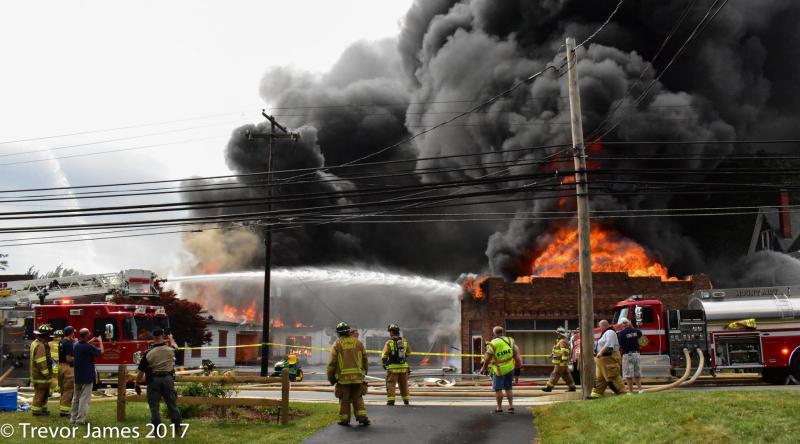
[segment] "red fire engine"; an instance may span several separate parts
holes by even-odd
[[[139,305],[115,304],[106,301],[118,295],[133,297],[153,297],[159,295],[154,286],[155,274],[146,270],[127,270],[114,274],[84,275],[0,283],[0,373],[12,366],[17,369],[3,383],[25,385],[28,377],[29,347],[33,329],[40,324],[48,323],[57,331],[71,324],[77,330],[87,328],[96,336],[103,337],[105,352],[96,362],[99,372],[108,373],[115,372],[119,363],[135,364],[136,354],[145,350],[154,327],[169,328],[169,322],[163,307]]]
[[[647,376],[666,376],[674,370],[681,371],[685,366],[683,348],[693,352],[699,348],[706,357],[706,364],[712,374],[721,371],[737,370],[759,372],[765,380],[774,383],[785,383],[791,380],[800,381],[800,296],[800,287],[760,287],[751,288],[699,290],[693,294],[687,310],[665,310],[661,301],[634,296],[615,305],[612,325],[615,330],[621,330],[620,319],[626,317],[644,333],[640,341],[643,373]],[[573,368],[578,369],[580,337],[575,336],[573,351]],[[594,334],[596,340],[601,332],[596,328]]]

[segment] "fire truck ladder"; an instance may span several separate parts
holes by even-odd
[[[779,319],[794,319],[794,311],[792,302],[786,294],[774,295],[777,309],[779,313]]]
[[[22,281],[12,287],[13,293],[5,298],[6,301],[27,302],[37,302],[40,294],[45,293],[45,300],[59,299],[63,297],[78,298],[87,296],[106,295],[121,287],[120,275],[112,274],[83,275]]]

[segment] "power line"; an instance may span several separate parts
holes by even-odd
[[[76,144],[61,146],[29,151],[23,151],[12,153],[8,153],[0,154],[0,157],[5,157],[23,155],[33,154],[41,152],[48,152],[66,149],[89,146],[113,142],[138,139],[142,138],[182,132],[198,129],[201,129],[233,124],[242,121],[239,118],[238,120],[218,123],[201,125],[190,127],[173,129],[157,132],[123,137]]]
[[[126,148],[103,151],[54,157],[49,158],[14,162],[0,163],[0,166],[8,166],[43,162],[73,158],[94,156],[99,155],[137,150],[158,147],[182,144],[224,138],[228,137],[227,135],[225,136],[214,136],[190,139],[185,140],[136,146]]]
[[[0,145],[43,140],[89,134],[116,131],[151,126],[156,126],[189,121],[236,115],[245,116],[246,111],[239,111],[237,112],[225,113],[179,119],[148,123],[127,125],[102,129],[88,130],[76,132],[36,137],[27,138],[12,140],[0,141]]]
[[[590,41],[608,25],[611,20],[619,10],[624,1],[625,0],[620,0],[614,9],[601,26],[596,29],[593,33],[586,38],[580,43],[576,45],[576,49],[582,46]]]

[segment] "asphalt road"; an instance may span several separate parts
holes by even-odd
[[[376,442],[383,444],[437,443],[533,443],[536,435],[531,410],[526,407],[517,407],[518,411],[514,414],[505,413],[499,414],[492,413],[493,407],[431,406],[374,406],[370,405],[366,408],[372,424],[367,427],[354,426],[346,427],[335,424],[319,432],[307,440],[306,444],[323,444],[334,443],[338,444]]]

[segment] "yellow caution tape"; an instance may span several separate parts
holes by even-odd
[[[255,343],[253,344],[218,346],[179,347],[178,350],[213,350],[225,348],[239,348],[260,347],[264,345],[283,347],[287,347],[297,349],[303,349],[330,352],[331,347],[318,347],[298,345],[278,343]],[[454,353],[419,352],[411,352],[410,355],[427,356],[456,357],[483,357],[483,355],[476,354]],[[551,355],[543,355],[523,354],[519,357],[548,357]],[[382,354],[382,350],[366,350],[367,353],[378,354]]]

